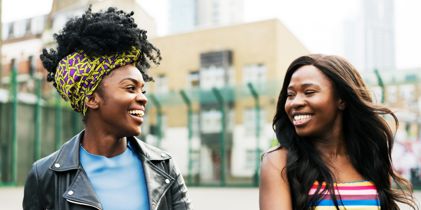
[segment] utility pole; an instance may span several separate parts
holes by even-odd
[[[3,73],[2,52],[3,41],[2,32],[2,25],[3,27],[2,18],[2,0],[0,0],[0,89],[2,86]]]

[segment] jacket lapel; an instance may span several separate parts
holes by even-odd
[[[63,195],[63,198],[72,203],[82,205],[89,206],[93,207],[97,209],[102,209],[102,207],[90,182],[89,179],[84,171],[85,170],[79,170],[74,178],[74,180],[70,186],[68,187]]]
[[[146,181],[148,188],[149,197],[150,205],[151,210],[157,209],[162,199],[166,193],[170,188],[176,179],[168,173],[165,167],[169,163],[170,156],[164,152],[156,148],[146,144],[142,142],[139,139],[135,138],[129,140],[134,140],[139,153],[143,164]]]
[[[161,200],[167,191],[171,186],[174,182],[174,178],[173,178],[168,174],[161,169],[156,166],[154,162],[153,162],[149,160],[144,163],[144,168],[146,180],[148,186],[148,190],[151,209],[154,210],[158,207]]]
[[[67,142],[62,146],[59,153],[57,157],[53,163],[50,167],[50,169],[56,172],[65,172],[73,170],[77,170],[76,175],[72,179],[72,183],[66,189],[62,196],[69,202],[80,205],[90,206],[99,209],[103,209],[98,199],[91,183],[85,172],[80,165],[79,156],[80,143],[80,139],[84,131],[82,131]]]

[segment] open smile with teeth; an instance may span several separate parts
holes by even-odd
[[[293,124],[296,125],[300,125],[305,123],[309,120],[311,119],[312,115],[308,114],[304,114],[302,115],[294,115],[293,120]]]
[[[139,117],[143,117],[144,115],[144,111],[140,110],[130,110],[129,113],[131,115]]]

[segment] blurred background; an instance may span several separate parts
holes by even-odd
[[[397,131],[393,155],[395,169],[414,184],[415,188],[421,188],[421,63],[418,52],[421,48],[421,0],[363,0],[344,1],[326,0],[295,0],[95,0],[1,0],[0,128],[0,186],[23,186],[28,171],[34,161],[56,150],[68,139],[83,129],[82,117],[71,110],[46,80],[46,73],[38,58],[42,49],[54,47],[53,34],[58,32],[70,18],[82,14],[91,3],[94,12],[112,6],[128,11],[134,11],[136,21],[140,28],[147,29],[150,41],[160,49],[163,57],[161,65],[152,67],[151,73],[156,81],[147,85],[149,103],[141,139],[168,151],[173,155],[189,186],[206,187],[250,187],[254,189],[258,186],[260,156],[264,151],[277,144],[271,125],[278,95],[287,66],[297,57],[309,53],[335,54],[343,56],[356,66],[371,90],[375,101],[386,105],[395,111],[400,121]]]

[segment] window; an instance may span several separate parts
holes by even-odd
[[[245,65],[243,68],[243,80],[244,84],[251,83],[254,85],[256,85],[259,87],[266,83],[267,81],[267,69],[265,65],[260,63],[259,64],[255,64]]]
[[[2,39],[5,40],[9,38],[9,32],[11,23],[4,23],[2,26]]]
[[[11,23],[7,26],[9,26],[8,35],[7,37],[9,38],[13,38],[14,36],[14,25],[15,24]]]
[[[211,109],[211,110],[201,112],[201,122],[200,124],[202,133],[217,133],[221,132],[222,120],[222,114],[219,110],[215,109]],[[227,110],[225,115],[226,119],[226,123],[225,125],[226,131],[232,130],[234,125],[234,112],[231,110]]]
[[[246,136],[250,136],[255,137],[256,135],[256,121],[257,119],[256,112],[255,108],[246,108],[244,112],[243,124],[244,126],[244,133]],[[265,110],[261,109],[260,108],[259,115],[259,121],[258,128],[260,132],[260,135],[262,135],[262,131],[264,127],[265,121]]]
[[[27,20],[25,23],[25,34],[31,34],[31,20]]]
[[[199,72],[197,71],[193,71],[189,73],[188,78],[188,88],[198,88],[200,85],[200,79]]]
[[[215,109],[211,109],[213,110],[203,111],[201,113],[201,121],[200,126],[201,124],[201,129],[202,133],[216,133],[221,132],[221,121],[222,115],[221,117],[221,112]]]
[[[14,36],[17,37],[21,37],[25,35],[26,31],[26,24],[27,20],[21,20],[14,23]]]
[[[41,16],[39,17],[33,18],[31,21],[31,26],[32,24],[31,31],[34,34],[39,34],[43,32],[44,31],[45,23],[45,16]]]
[[[201,89],[208,90],[212,88],[213,87],[224,87],[225,83],[225,72],[223,68],[221,67],[217,67],[212,65],[208,68],[205,68],[201,70],[200,79],[201,83],[200,84]]]

